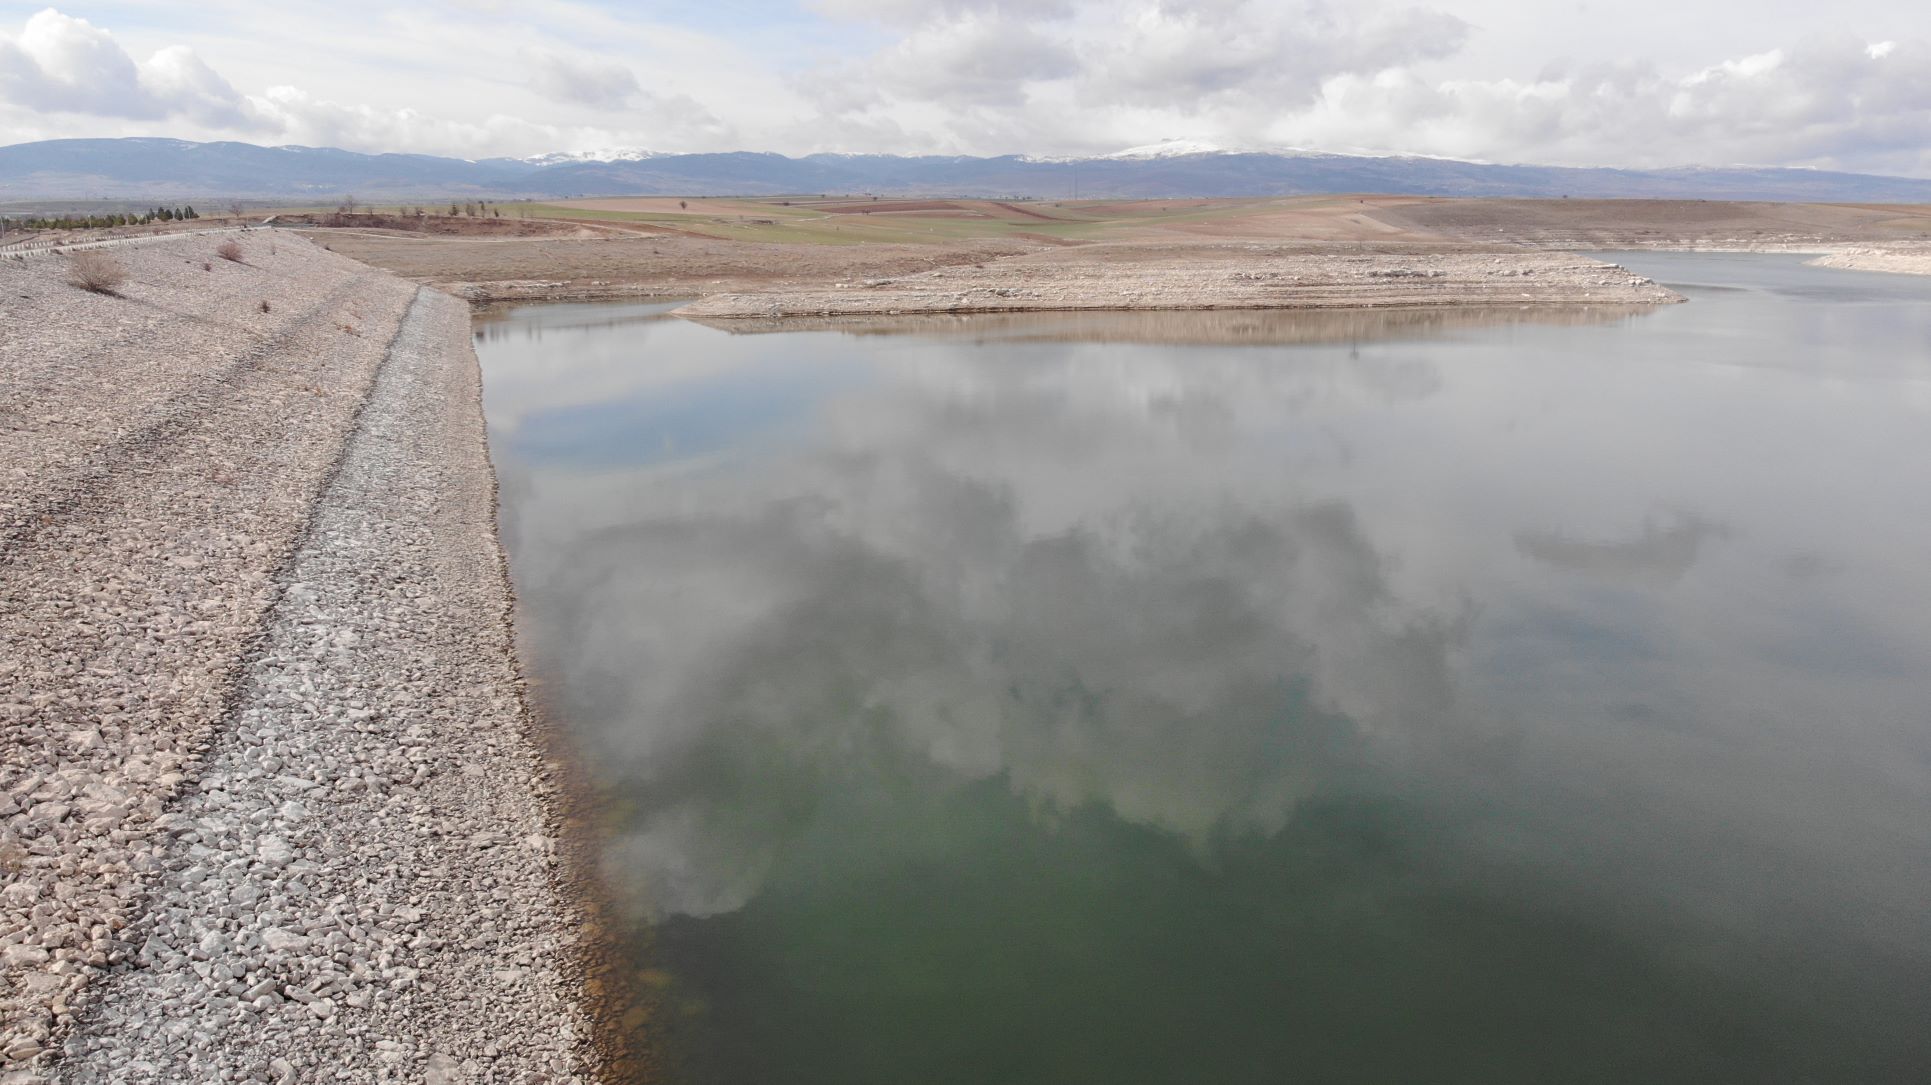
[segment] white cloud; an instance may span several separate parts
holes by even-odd
[[[622,108],[643,94],[634,72],[623,64],[583,55],[568,56],[549,50],[531,50],[528,55],[532,86],[542,95],[553,100],[608,110]]]
[[[1083,99],[1095,105],[1118,103],[1159,106],[1196,113],[1224,104],[1278,109],[1298,105],[1311,98],[1325,78],[1342,73],[1364,73],[1452,54],[1468,29],[1458,18],[1433,11],[1407,8],[1363,21],[1338,17],[1323,5],[1236,1],[1205,4],[1151,3],[1125,9],[1117,34],[1087,51],[1088,69]]]
[[[1120,7],[1087,2],[1040,9],[956,0],[835,0],[825,10],[887,22],[899,36],[869,56],[798,81],[820,107],[833,114],[916,112],[936,106],[942,129],[934,144],[941,149],[966,150],[959,138],[970,130],[996,136],[1004,119],[1007,136],[1045,135],[1025,109],[1045,109],[1058,115],[1058,141],[1109,143],[1147,141],[1120,122],[1141,123],[1135,111],[1152,110],[1180,117],[1268,116],[1309,103],[1328,76],[1369,71],[1452,54],[1467,29],[1460,20],[1437,12],[1405,9],[1362,18],[1337,15],[1322,4],[1227,0],[1185,3],[1155,0]],[[987,114],[988,108],[1008,111],[1004,118]]]
[[[158,134],[478,156],[632,146],[663,150],[883,151],[984,154],[1105,152],[1178,136],[1231,147],[1290,146],[1582,165],[1792,164],[1931,176],[1931,42],[1863,0],[1848,0],[1841,18],[1777,16],[1744,24],[1688,19],[1702,49],[1675,40],[1648,56],[1612,49],[1561,59],[1587,42],[1547,18],[1513,15],[1499,31],[1490,0],[1370,0],[1345,6],[1314,0],[1062,0],[814,0],[776,37],[651,22],[565,0],[542,6],[449,10],[450,0],[419,0],[383,10],[344,0],[338,19],[306,0],[273,15],[218,0],[220,29],[130,30],[137,52],[97,25],[48,9],[0,36],[0,142],[64,135]],[[1592,25],[1620,43],[1612,13]],[[1498,64],[1495,41],[1514,51]]]
[[[1673,78],[1642,64],[1553,68],[1533,80],[1460,80],[1429,82],[1406,70],[1332,79],[1313,110],[1280,119],[1273,134],[1319,144],[1391,148],[1501,160],[1642,166],[1757,164],[1836,166],[1905,173],[1931,172],[1931,44],[1910,41],[1879,51],[1851,38],[1825,38],[1725,61]]]
[[[450,121],[409,109],[385,109],[364,105],[352,105],[316,98],[294,86],[275,86],[250,102],[276,134],[276,142],[364,150],[407,150],[432,146],[447,154],[484,155],[492,144],[515,136],[521,130],[534,127],[513,117],[493,116],[477,122]]]
[[[1067,16],[1075,10],[1076,0],[1036,0],[1014,3],[1009,0],[811,0],[811,9],[834,19],[863,20],[898,26],[916,25],[941,18],[953,18],[970,14],[1006,14],[1035,19],[1052,19]]]
[[[170,112],[210,126],[240,129],[259,127],[259,121],[250,116],[246,103],[233,87],[186,46],[173,46],[157,51],[141,69],[141,81],[154,101],[167,103]]]
[[[241,95],[186,47],[176,46],[160,50],[144,63],[138,63],[105,31],[49,8],[30,17],[18,37],[0,37],[0,100],[40,112],[66,112],[151,121],[182,117],[204,124],[240,129],[250,126]]]

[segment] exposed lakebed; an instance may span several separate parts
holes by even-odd
[[[1651,254],[1611,257],[1691,298],[1651,313],[1341,322],[1332,333],[1213,334],[1214,313],[1138,334],[970,320],[904,335],[728,334],[630,304],[528,306],[477,320],[525,659],[584,762],[608,838],[603,863],[635,932],[629,944],[663,1078],[691,1082],[1066,1082],[1918,1080],[1931,1055],[1921,1016],[1931,976],[1931,511],[1931,281],[1809,268],[1793,257]]]

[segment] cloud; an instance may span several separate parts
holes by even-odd
[[[1076,0],[1037,0],[1016,4],[1008,0],[814,0],[809,6],[820,14],[836,19],[863,20],[896,26],[916,25],[940,18],[950,18],[968,14],[988,14],[1009,13],[1036,19],[1053,19],[1067,16],[1076,9]]]
[[[172,46],[158,51],[141,69],[142,82],[156,101],[169,103],[172,113],[210,126],[240,129],[259,127],[259,119],[253,116],[248,104],[232,86],[189,49],[182,46]]]
[[[1156,3],[1128,9],[1117,36],[1090,49],[1082,100],[1097,105],[1112,103],[1164,107],[1196,113],[1230,100],[1277,110],[1311,101],[1324,79],[1342,73],[1367,73],[1452,54],[1461,44],[1468,27],[1460,19],[1437,12],[1409,8],[1363,23],[1336,17],[1323,6],[1242,2],[1194,5]]]
[[[532,50],[529,55],[532,87],[540,94],[555,101],[578,104],[606,110],[621,109],[643,94],[634,72],[622,64],[584,55],[567,56],[548,50]]]
[[[1931,166],[1931,42],[1899,42],[1878,49],[1851,37],[1822,37],[1782,49],[1725,60],[1675,77],[1642,63],[1550,68],[1533,79],[1426,81],[1407,69],[1332,79],[1314,109],[1279,120],[1273,131],[1284,137],[1329,146],[1405,147],[1415,151],[1503,160],[1642,166],[1750,164],[1802,164],[1924,174]]]
[[[973,105],[1019,106],[1025,102],[1027,83],[1071,77],[1080,70],[1079,59],[1069,44],[1035,28],[1027,21],[996,13],[969,12],[945,23],[920,27],[880,54],[861,74],[865,81],[893,93],[922,100]]]
[[[1003,0],[819,0],[777,36],[714,34],[562,3],[539,24],[510,7],[452,25],[410,8],[376,12],[350,3],[349,17],[374,21],[379,34],[334,34],[317,6],[316,49],[295,48],[286,24],[233,8],[227,38],[150,41],[142,62],[104,28],[48,8],[0,39],[0,140],[138,134],[336,144],[352,149],[481,156],[611,148],[1002,154],[1103,153],[1177,136],[1233,148],[1297,147],[1575,165],[1797,165],[1931,176],[1931,40],[1867,15],[1871,33],[1806,32],[1789,17],[1734,50],[1707,28],[1695,45],[1672,44],[1668,65],[1605,47],[1576,60],[1547,61],[1576,43],[1530,25],[1477,31],[1470,0],[1333,4],[1310,0],[1067,0],[1023,5]],[[1515,71],[1483,49],[1503,39],[1525,63]]]
[[[105,31],[49,8],[30,17],[18,37],[0,39],[0,102],[43,113],[71,113],[139,120],[164,120],[177,117],[217,127],[243,129],[255,126],[243,96],[187,47],[175,46],[160,50],[144,63],[138,63]]]
[[[406,108],[392,109],[342,103],[318,98],[295,86],[274,86],[250,100],[251,107],[280,142],[311,146],[326,146],[360,150],[416,150],[431,147],[442,153],[479,154],[494,144],[509,141],[537,127],[512,117],[496,116],[473,122],[453,121]]]
[[[868,54],[811,71],[793,81],[834,123],[824,129],[864,137],[866,130],[922,143],[917,149],[982,153],[1108,151],[1177,134],[1231,147],[1293,146],[1578,165],[1794,164],[1918,174],[1931,173],[1931,48],[1923,39],[1874,41],[1822,33],[1776,49],[1715,58],[1689,70],[1666,71],[1643,59],[1543,64],[1533,73],[1434,75],[1461,53],[1475,31],[1462,18],[1436,9],[1215,0],[1105,5],[1079,0],[1038,12],[974,0],[827,0],[819,10],[882,28],[887,39]]]
[[[691,353],[688,329],[651,326],[655,351],[683,359],[669,377],[633,366],[635,339],[585,347],[600,400],[592,409],[533,354],[497,393],[512,412],[530,411],[522,386],[543,389],[504,457],[514,487],[544,432],[582,432],[585,408],[608,416],[612,403],[720,403],[752,386],[766,424],[792,435],[785,418],[810,418],[807,434],[777,457],[705,463],[702,425],[675,438],[683,461],[545,474],[505,526],[517,538],[532,627],[559,702],[596,765],[641,798],[610,857],[612,876],[636,881],[654,911],[710,914],[738,907],[757,890],[766,862],[807,826],[794,802],[827,787],[873,787],[872,767],[892,764],[943,785],[996,779],[1041,812],[1098,807],[1201,848],[1222,832],[1272,834],[1370,740],[1449,745],[1495,725],[1462,712],[1454,678],[1466,617],[1457,601],[1399,585],[1397,562],[1350,505],[1292,486],[1229,484],[1280,476],[1280,446],[1267,438],[1313,396],[1418,394],[1412,377],[1391,393],[1351,359],[1289,367],[1061,344],[1029,344],[1011,367],[976,365],[969,349],[923,351],[885,381],[781,388],[733,342]],[[844,357],[835,339],[814,348]]]
[[[81,134],[122,135],[155,131],[170,135],[239,135],[262,142],[336,146],[354,150],[435,153],[466,157],[636,145],[642,132],[517,115],[513,99],[499,102],[503,109],[468,115],[388,102],[343,101],[297,85],[276,84],[245,95],[186,45],[167,45],[140,63],[106,30],[51,8],[31,16],[16,36],[0,36],[0,142]],[[552,101],[602,112],[624,110],[623,122],[678,147],[732,139],[726,123],[686,94],[651,94],[626,66],[585,52],[527,47],[517,58],[530,70],[526,85]],[[74,117],[99,118],[95,125],[74,122]]]
[[[885,113],[909,107],[933,107],[956,122],[943,127],[948,136],[1006,131],[1007,137],[1044,135],[1027,109],[1050,109],[1060,143],[1092,140],[1147,142],[1120,122],[1130,111],[1151,109],[1189,117],[1240,112],[1270,116],[1313,99],[1325,79],[1342,72],[1366,72],[1451,54],[1468,31],[1462,20],[1437,12],[1409,8],[1359,19],[1335,14],[1323,5],[1227,0],[1189,4],[1163,0],[1123,7],[1072,2],[1042,10],[990,3],[841,2],[824,10],[885,23],[898,36],[872,54],[802,79],[799,85],[832,114]]]

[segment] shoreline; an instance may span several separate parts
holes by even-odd
[[[417,280],[464,298],[476,306],[566,302],[681,300],[701,301],[722,295],[733,299],[717,306],[730,312],[693,311],[692,316],[723,320],[770,320],[770,307],[777,305],[781,319],[954,313],[1071,312],[1301,311],[1376,308],[1439,309],[1506,306],[1478,295],[1380,299],[1231,302],[1207,299],[1148,305],[1116,304],[1099,297],[1062,305],[981,304],[960,303],[923,305],[880,313],[872,304],[851,305],[839,298],[827,305],[809,287],[765,292],[751,282],[723,282],[728,289],[711,292],[689,281],[663,285],[641,282],[577,282],[539,279],[455,280],[418,275]],[[1575,239],[1560,243],[1540,243],[1509,254],[1475,246],[1451,247],[1444,255],[1483,258],[1558,254],[1599,262],[1603,253],[1626,251],[1709,253],[1758,253],[1809,256],[1812,265],[1848,270],[1931,275],[1931,247],[1707,241],[1610,241]],[[1548,305],[1658,304],[1653,298],[1602,295],[1576,300],[1549,299]],[[1387,268],[1403,266],[1399,253],[1385,254]]]
[[[1245,243],[1197,247],[1089,246],[977,265],[939,268],[910,275],[836,283],[830,288],[712,294],[677,310],[682,317],[719,321],[803,317],[909,316],[919,314],[1112,311],[1446,309],[1470,307],[1613,305],[1660,305],[1683,301],[1680,295],[1614,264],[1560,252],[1304,252],[1300,247]]]

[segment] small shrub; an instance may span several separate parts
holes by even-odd
[[[204,261],[201,266],[205,273],[212,271],[212,263]]]
[[[263,313],[268,313],[271,309],[270,301],[264,300],[259,301],[258,306],[259,311]]]
[[[104,253],[93,250],[84,250],[68,254],[68,283],[94,293],[111,294],[128,280],[128,275],[120,263]]]
[[[216,256],[237,263],[242,262],[243,254],[240,244],[233,240],[228,240],[221,243],[216,250]]]

